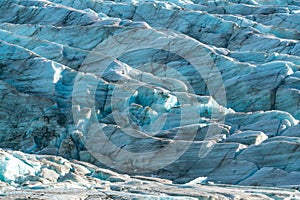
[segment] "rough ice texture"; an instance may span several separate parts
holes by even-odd
[[[287,198],[292,193],[299,194],[294,190],[258,189],[243,186],[271,186],[291,188],[300,188],[300,42],[300,2],[296,0],[248,0],[208,1],[204,0],[144,1],[121,0],[117,1],[87,0],[38,0],[34,1],[16,0],[1,0],[0,8],[0,148],[10,150],[0,150],[0,187],[6,188],[6,195],[17,198],[35,194],[30,189],[48,190],[46,198],[51,198],[52,188],[71,188],[83,191],[83,197],[93,196],[119,198],[155,198],[164,193],[166,199],[210,198],[249,199]],[[122,157],[120,152],[109,152],[109,142],[92,140],[95,149],[87,148],[84,141],[90,131],[97,136],[98,132],[89,124],[92,117],[117,149],[136,153],[159,152],[164,146],[187,146],[179,157],[177,151],[167,151],[164,159],[175,158],[162,168],[156,167],[167,161],[155,159],[160,153],[145,158],[151,164],[143,163],[135,170],[131,170],[129,157]],[[116,162],[107,167],[107,162],[92,154],[90,150],[101,151],[102,147]],[[236,187],[210,186],[200,186],[212,182],[219,184],[230,184],[241,185]],[[70,198],[73,189],[60,194],[62,198]],[[11,192],[20,187],[27,189],[24,194]],[[201,63],[201,71],[193,65],[193,61]],[[203,181],[197,185],[197,177],[208,177]],[[122,53],[137,44],[141,45],[136,49]],[[167,181],[181,184],[190,183],[195,185],[173,185]],[[175,43],[179,48],[175,52],[170,50]],[[125,34],[126,38],[120,41],[115,39]],[[134,35],[135,31],[142,33],[139,38]],[[107,68],[99,73],[106,63]],[[115,166],[121,164],[124,170]],[[223,89],[225,94],[218,95]],[[188,60],[192,55],[195,60]],[[91,189],[100,187],[97,191]]]
[[[176,200],[195,199],[249,199],[268,199],[272,198],[283,199],[293,196],[295,199],[300,198],[300,194],[296,191],[290,189],[278,188],[261,188],[237,186],[211,185],[206,183],[205,185],[198,184],[200,178],[194,180],[186,184],[180,185],[172,183],[172,181],[155,177],[139,176],[132,176],[119,174],[107,169],[100,168],[94,165],[76,160],[70,161],[57,156],[45,155],[32,155],[26,154],[16,151],[0,150],[1,175],[4,174],[6,178],[0,177],[0,183],[1,195],[6,199],[22,199],[26,198],[49,199],[128,199],[172,199]],[[277,182],[285,183],[285,176],[289,177],[293,184],[299,177],[299,173],[288,173],[278,169],[272,168],[264,168],[257,172],[258,178],[255,174],[252,179],[250,178],[241,183],[247,186],[249,183],[256,184],[263,184],[272,186],[276,183],[265,178],[270,175],[277,178]],[[7,168],[10,161],[12,165]]]

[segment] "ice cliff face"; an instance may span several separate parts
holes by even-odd
[[[300,1],[263,0],[219,1],[157,1],[39,0],[34,1],[16,0],[1,0],[0,8],[0,148],[9,150],[1,150],[0,180],[3,187],[23,187],[25,182],[29,188],[74,187],[84,190],[107,184],[101,191],[107,191],[122,191],[131,198],[130,194],[123,191],[137,190],[147,196],[146,188],[134,189],[135,185],[142,184],[140,179],[146,179],[158,195],[164,193],[170,196],[184,196],[209,198],[214,193],[194,193],[197,189],[198,177],[207,177],[204,182],[245,186],[274,186],[297,188],[300,184],[300,43]],[[260,191],[261,198],[274,195],[289,195],[291,190],[278,194],[274,191]],[[181,191],[179,186],[169,184],[167,180],[190,186],[188,192]],[[226,189],[222,194],[237,194],[251,189]],[[122,175],[103,169],[107,168],[127,175]],[[257,198],[250,195],[235,198]],[[158,193],[159,184],[165,184]],[[80,161],[68,161],[58,156],[71,160],[75,159]],[[173,193],[166,190],[179,190]]]

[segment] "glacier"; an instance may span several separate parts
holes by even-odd
[[[50,199],[87,199],[92,198],[135,199],[273,199],[300,198],[300,122],[300,0],[208,0],[174,0],[170,1],[156,0],[139,1],[133,0],[1,0],[0,8],[0,198],[21,198],[36,197]]]

